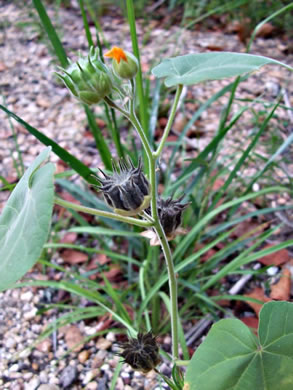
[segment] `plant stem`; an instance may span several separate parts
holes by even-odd
[[[173,262],[172,255],[169,244],[159,218],[157,207],[157,191],[156,168],[157,160],[160,156],[175,116],[176,110],[182,90],[182,85],[178,86],[170,117],[167,124],[159,147],[157,151],[153,152],[148,140],[140,123],[136,116],[135,109],[135,87],[134,80],[131,80],[132,93],[132,97],[130,101],[130,109],[129,113],[119,107],[118,108],[121,113],[131,122],[140,137],[142,144],[148,160],[148,167],[151,190],[151,211],[154,222],[152,224],[158,236],[164,255],[168,271],[171,307],[171,323],[172,345],[172,353],[173,361],[179,358],[179,352],[178,347],[179,343],[178,332],[178,314],[177,291],[177,284]],[[115,109],[115,103],[108,98],[104,100]],[[150,222],[145,221],[145,222],[150,224]]]
[[[163,136],[157,149],[154,153],[155,157],[159,157],[162,152],[164,146],[170,131],[176,112],[180,97],[183,89],[183,84],[182,86],[181,84],[177,86],[176,94],[174,100],[168,121],[164,130]]]
[[[178,345],[179,347],[178,328],[178,316],[177,287],[177,283],[173,261],[172,256],[171,250],[164,231],[159,220],[155,220],[154,228],[159,238],[160,242],[164,255],[167,267],[168,274],[170,295],[171,307],[171,325],[172,347],[172,355],[173,361],[179,358],[179,352]]]
[[[93,215],[114,219],[119,221],[146,228],[149,227],[154,226],[152,222],[136,219],[137,218],[128,217],[100,210],[87,207],[72,203],[56,197],[55,200],[55,204],[57,204],[63,207],[71,209]]]
[[[137,130],[142,140],[149,162],[149,178],[151,186],[151,205],[152,217],[154,220],[154,228],[159,238],[166,262],[168,272],[171,306],[171,322],[172,344],[172,353],[173,359],[178,359],[179,355],[178,348],[178,318],[177,295],[177,285],[172,256],[168,241],[160,222],[157,207],[157,193],[156,168],[157,156],[152,152],[147,139],[144,139],[145,136],[139,122],[136,117],[134,112],[131,109],[130,117],[132,123]]]

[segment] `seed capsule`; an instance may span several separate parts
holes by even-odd
[[[105,178],[99,180],[102,185],[100,189],[103,193],[105,199],[109,206],[113,208],[116,213],[127,216],[132,216],[136,215],[149,206],[150,200],[149,189],[150,186],[142,171],[141,159],[136,169],[129,158],[129,167],[124,160],[119,160],[119,171],[113,162],[113,175],[110,176],[101,171]]]
[[[72,63],[67,69],[62,69],[63,74],[57,73],[57,76],[62,79],[62,80],[75,97],[79,99],[81,102],[89,105],[97,103],[102,100],[108,95],[109,95],[112,89],[112,82],[110,72],[106,66],[99,60],[97,51],[92,47],[88,56],[86,57],[81,57],[76,63]]]
[[[165,200],[161,198],[158,199],[157,204],[158,214],[163,228],[168,238],[173,237],[175,230],[179,228],[181,224],[182,214],[183,210],[188,207],[189,203],[183,204],[180,203],[184,196],[174,201],[171,197]]]
[[[142,372],[147,373],[156,367],[160,363],[159,352],[159,348],[157,344],[156,340],[151,331],[145,334],[139,332],[136,338],[130,339],[125,343],[121,343],[120,346],[122,349],[121,353],[119,354],[124,360],[127,363],[134,369]]]

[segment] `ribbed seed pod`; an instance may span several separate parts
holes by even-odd
[[[180,203],[184,196],[183,196],[176,200],[173,201],[171,197],[165,200],[161,198],[158,199],[157,204],[158,213],[162,226],[167,237],[172,236],[176,230],[181,224],[182,213],[185,208],[189,205],[189,203],[183,204]]]
[[[159,352],[159,348],[157,344],[156,340],[151,331],[145,334],[139,332],[136,339],[129,339],[128,342],[123,343],[119,344],[122,350],[118,355],[125,359],[123,360],[127,363],[135,370],[145,373],[147,373],[156,367],[160,363]]]
[[[140,159],[138,166],[135,168],[132,162],[129,158],[129,165],[127,165],[125,161],[121,160],[119,162],[119,171],[113,162],[113,175],[110,176],[101,171],[105,178],[99,180],[102,185],[99,189],[103,192],[104,197],[109,206],[113,208],[115,212],[122,215],[131,216],[136,215],[149,206],[150,200],[150,186],[142,171],[142,165]]]

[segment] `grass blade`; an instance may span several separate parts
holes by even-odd
[[[178,256],[183,256],[186,251],[200,230],[203,229],[206,224],[218,214],[223,211],[231,207],[236,206],[243,202],[268,193],[275,192],[287,191],[286,187],[276,186],[272,187],[269,187],[254,193],[243,196],[223,204],[217,208],[211,211],[200,220],[198,222],[192,229],[188,234],[180,243],[177,247],[174,253],[174,259]]]
[[[54,49],[56,55],[62,67],[67,67],[69,63],[67,57],[66,53],[62,44],[59,38],[43,5],[41,0],[33,0],[33,3],[38,13],[45,30],[52,45]]]
[[[30,125],[5,107],[0,104],[0,109],[7,113],[9,116],[25,127],[28,132],[36,137],[42,143],[47,146],[51,146],[54,153],[57,155],[81,176],[88,182],[92,184],[96,184],[96,180],[91,176],[95,173],[85,165],[79,160],[71,154],[57,144],[56,142],[49,138],[38,130]]]
[[[101,132],[101,131],[96,122],[94,113],[92,111],[88,106],[84,106],[86,113],[89,125],[95,140],[96,146],[99,152],[106,169],[110,171],[112,171],[112,155],[106,142]]]

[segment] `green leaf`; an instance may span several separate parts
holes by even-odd
[[[184,390],[245,390],[249,389],[266,390],[291,390],[293,386],[293,304],[288,302],[269,302],[264,305],[260,313],[260,319],[257,339],[247,327],[240,320],[230,319],[221,320],[213,326],[205,340],[197,350],[190,362],[186,373]]]
[[[34,7],[35,7],[39,15],[41,21],[45,29],[49,39],[55,51],[55,53],[63,67],[67,67],[69,63],[63,46],[47,13],[45,8],[41,0],[33,0]]]
[[[54,191],[53,183],[54,165],[49,163],[41,167],[42,162],[47,158],[52,148],[48,147],[40,153],[25,173],[15,188],[6,204],[0,217],[0,291],[8,288],[24,275],[36,262],[48,237],[53,207]]]
[[[239,76],[256,70],[266,64],[276,64],[281,65],[293,71],[293,68],[283,63],[266,57],[240,53],[223,52],[215,53],[210,53],[190,54],[166,59],[161,63],[151,70],[154,76],[159,78],[166,77],[165,84],[168,87],[174,86],[179,84],[190,85],[209,80],[216,80],[235,76]]]

